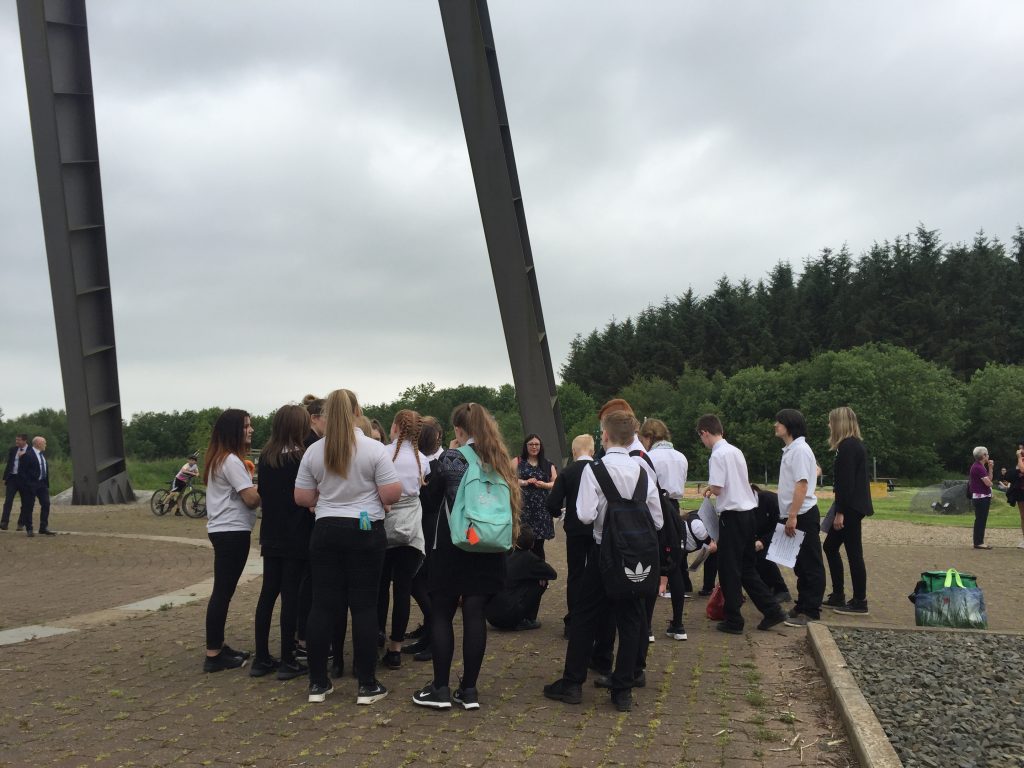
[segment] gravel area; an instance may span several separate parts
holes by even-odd
[[[831,627],[831,631],[852,672],[906,768],[975,768],[1024,766],[1024,636],[967,632],[866,630]]]

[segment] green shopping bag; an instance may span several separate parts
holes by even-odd
[[[954,581],[959,588],[977,588],[977,581],[976,576],[959,572],[953,568],[944,571],[938,570],[921,572],[921,583],[924,587],[919,591],[928,592],[935,592],[945,588],[950,588]]]
[[[987,629],[987,613],[983,593],[978,587],[974,576],[959,573],[954,569],[924,572],[915,592],[910,598],[915,606],[916,626],[945,627],[972,629]]]

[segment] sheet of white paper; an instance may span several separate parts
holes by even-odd
[[[832,503],[826,515],[821,522],[820,527],[821,532],[826,534],[831,530],[834,523],[835,515],[835,505]]]
[[[711,539],[717,541],[719,537],[719,521],[714,502],[711,497],[707,497],[703,501],[697,513],[699,517],[704,524]]]
[[[767,559],[785,567],[794,568],[800,546],[804,538],[804,531],[797,530],[793,537],[786,536],[784,524],[778,523],[768,549]]]

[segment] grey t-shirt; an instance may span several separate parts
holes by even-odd
[[[346,478],[327,470],[324,463],[325,440],[319,440],[306,450],[300,464],[295,484],[295,488],[320,491],[315,511],[316,518],[329,517],[359,518],[361,512],[366,511],[371,521],[384,520],[384,510],[378,494],[378,487],[400,481],[387,448],[376,440],[366,437],[357,428],[355,452],[351,460]]]
[[[252,479],[242,460],[236,455],[230,454],[211,476],[207,488],[207,528],[210,533],[233,531],[252,531],[256,518],[256,510],[248,508],[238,493],[254,486]]]

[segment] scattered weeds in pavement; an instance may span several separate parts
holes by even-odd
[[[764,707],[766,703],[766,697],[759,689],[755,688],[747,691],[744,697],[747,703],[754,707],[759,708]]]
[[[765,742],[774,742],[781,741],[783,738],[782,734],[767,727],[759,727],[755,733],[755,737],[758,741]]]

